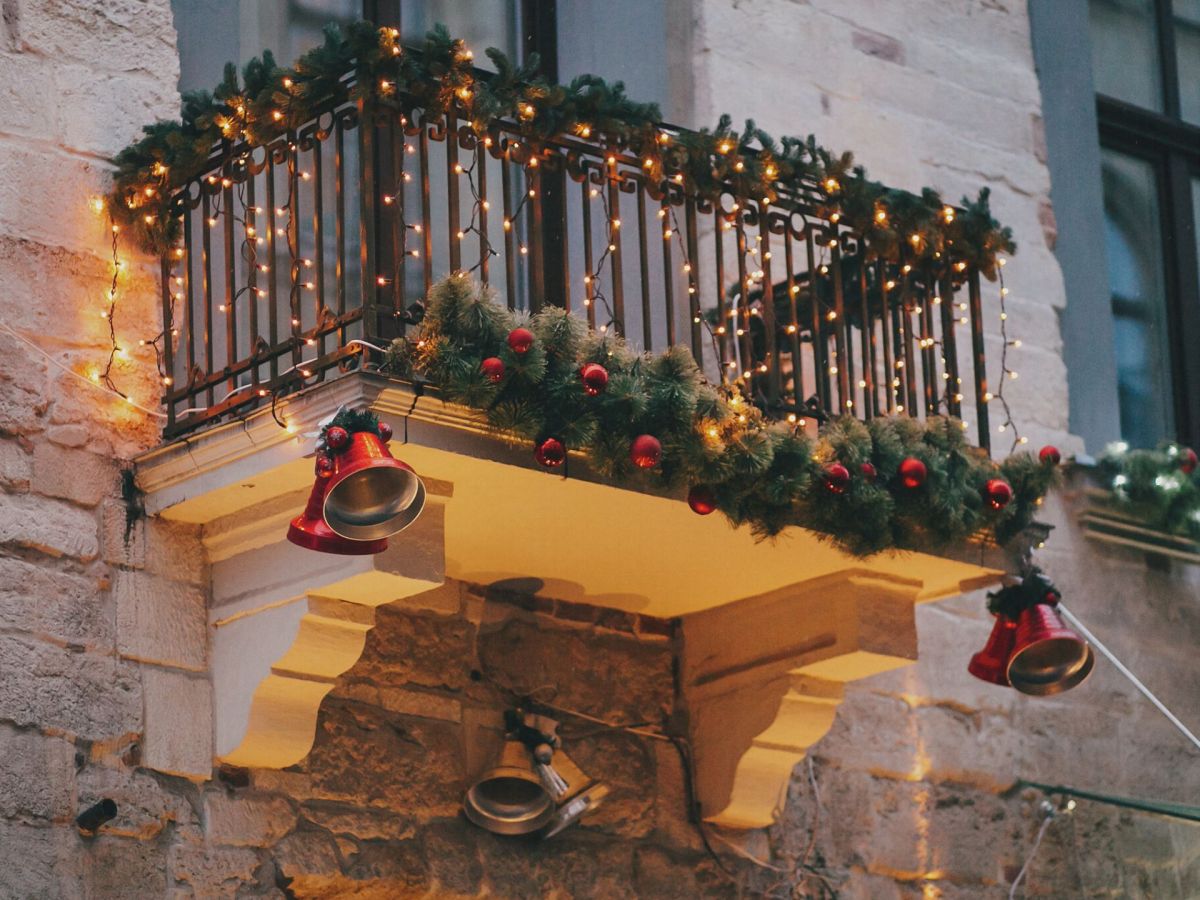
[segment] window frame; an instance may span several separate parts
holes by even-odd
[[[1155,168],[1159,192],[1169,358],[1169,377],[1174,390],[1175,438],[1192,445],[1200,445],[1200,256],[1193,203],[1193,179],[1200,179],[1200,126],[1183,121],[1181,115],[1172,0],[1154,0],[1159,47],[1161,88],[1165,112],[1154,111],[1097,92],[1095,100],[1101,147],[1149,161]]]

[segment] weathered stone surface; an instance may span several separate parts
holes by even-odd
[[[24,491],[29,489],[32,472],[32,460],[30,455],[16,440],[2,440],[0,444],[0,484],[15,491]]]
[[[87,562],[98,555],[97,524],[94,514],[65,503],[22,495],[0,494],[0,544],[35,550],[52,557],[71,556]]]
[[[171,846],[168,863],[170,876],[176,884],[185,886],[197,897],[224,897],[236,895],[239,889],[255,882],[255,872],[260,863],[260,851],[248,848],[214,847],[188,843],[177,842]]]
[[[71,812],[74,789],[74,747],[66,740],[0,724],[0,807],[0,819],[18,818],[22,820],[65,820]]]
[[[395,686],[411,684],[434,688],[461,689],[466,685],[470,668],[472,628],[464,619],[407,609],[402,603],[380,607],[377,612],[375,628],[369,633],[363,657],[353,670],[354,679],[370,680],[383,685]]]
[[[58,569],[44,563],[34,563],[15,558],[0,557],[0,620],[6,628],[47,637],[70,644],[93,648],[111,648],[113,641],[113,617],[111,605],[96,578]]]
[[[335,835],[345,835],[364,840],[377,840],[400,841],[414,837],[415,825],[412,817],[396,810],[364,809],[314,800],[304,805],[301,811],[303,818]]]
[[[208,632],[206,618],[206,602],[204,593],[194,586],[169,580],[143,572],[121,571],[116,574],[113,590],[117,607],[118,648],[124,656],[144,661],[197,670],[203,669],[206,663]]]
[[[517,692],[532,692],[545,684],[557,688],[556,703],[569,708],[589,711],[590,715],[619,722],[657,720],[662,714],[658,711],[671,709],[673,682],[670,651],[659,642],[645,643],[615,634],[547,627],[522,619],[511,619],[494,631],[480,633],[478,641],[479,658],[484,670]],[[588,678],[577,677],[580,672],[588,672]]]
[[[311,780],[312,797],[342,801],[361,806],[422,810],[427,817],[455,815],[464,790],[463,757],[458,728],[448,723],[398,717],[376,709],[329,703],[322,709],[313,750],[303,765]]]
[[[142,702],[141,686],[135,666],[103,656],[61,648],[21,636],[0,634],[0,718],[20,725],[54,729],[92,739],[110,739],[141,730]]]
[[[205,781],[212,774],[213,757],[212,689],[207,677],[144,665],[142,673],[146,725],[142,760],[146,766],[162,772]]]
[[[170,827],[176,834],[199,835],[199,817],[188,798],[172,785],[143,770],[130,768],[110,759],[104,764],[91,764],[79,773],[77,785],[79,813],[104,798],[112,799],[117,804],[117,816],[102,827],[102,834],[148,842],[157,839]]]
[[[238,846],[267,846],[275,843],[295,826],[297,818],[293,804],[283,797],[231,792],[215,789],[204,794],[204,813],[205,831],[211,843]]]
[[[111,459],[85,450],[65,448],[48,441],[38,441],[34,447],[32,489],[43,495],[65,499],[83,506],[93,507],[117,489],[117,467]]]

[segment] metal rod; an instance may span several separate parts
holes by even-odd
[[[1091,644],[1141,693],[1198,749],[1200,749],[1200,739],[1161,702],[1121,661],[1114,653],[1110,650],[1060,601],[1057,605],[1057,609],[1064,619],[1073,627]]]

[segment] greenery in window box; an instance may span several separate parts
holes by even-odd
[[[557,308],[547,308],[531,318],[509,310],[464,273],[440,281],[431,292],[419,334],[390,345],[382,370],[436,385],[443,399],[478,409],[500,435],[535,446],[550,437],[584,454],[595,470],[615,484],[666,491],[703,490],[734,525],[748,524],[758,536],[770,537],[793,525],[816,532],[851,554],[863,556],[890,549],[929,551],[984,531],[1003,544],[1025,528],[1054,477],[1055,467],[1020,452],[999,463],[966,442],[961,422],[950,418],[881,417],[865,423],[846,416],[827,423],[815,441],[793,424],[770,421],[735,389],[709,384],[686,348],[675,348],[658,355],[637,354],[619,338],[589,330],[584,322]],[[661,444],[661,459],[644,469],[636,460],[636,441],[649,434]],[[606,385],[590,394],[581,374],[590,363],[604,367]],[[997,506],[989,501],[989,481],[1002,478],[1012,489],[1011,501]],[[901,471],[906,460],[920,460],[926,474],[918,486],[907,485]],[[845,468],[845,480],[831,478],[836,465]]]
[[[1162,531],[1200,541],[1200,471],[1195,450],[1168,441],[1154,450],[1129,450],[1124,443],[1111,444],[1098,462],[1098,470],[1110,490],[1110,501],[1114,507]]]
[[[931,188],[916,194],[890,189],[869,179],[849,153],[836,154],[820,146],[813,137],[775,139],[749,121],[739,133],[725,115],[714,129],[683,133],[663,126],[657,106],[628,99],[621,83],[583,75],[564,85],[551,84],[538,76],[536,58],[519,68],[494,47],[486,51],[498,74],[479,78],[470,51],[439,25],[416,48],[405,50],[397,30],[360,22],[326,29],[324,43],[301,56],[290,69],[278,65],[269,51],[246,64],[241,73],[227,64],[222,82],[213,92],[190,92],[184,95],[180,120],[146,125],[143,137],[118,153],[107,207],[112,218],[150,252],[161,253],[176,245],[182,208],[173,201],[176,191],[207,170],[214,153],[235,168],[244,154],[300,127],[339,103],[361,99],[368,112],[384,108],[406,116],[418,109],[435,118],[451,112],[482,135],[498,117],[516,122],[530,145],[559,134],[587,138],[639,156],[650,178],[670,179],[703,196],[716,199],[731,186],[742,201],[775,200],[780,189],[800,190],[812,197],[824,215],[864,237],[868,256],[915,264],[926,261],[973,267],[994,279],[999,255],[1016,251],[1011,232],[992,217],[987,189],[955,211]]]

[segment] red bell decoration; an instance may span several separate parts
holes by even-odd
[[[324,519],[332,530],[343,537],[358,541],[374,541],[397,533],[413,523],[423,510],[426,494],[424,484],[409,465],[393,457],[377,433],[364,431],[352,434],[347,448],[334,457],[335,470],[329,481],[323,507]]]
[[[1061,461],[1061,454],[1058,448],[1052,445],[1045,445],[1039,452],[1039,461],[1046,465],[1053,466],[1057,466]]]
[[[590,363],[583,366],[579,374],[586,394],[591,397],[596,396],[603,392],[607,385],[609,378],[608,372],[602,365],[595,363]]]
[[[843,464],[834,462],[826,467],[823,474],[825,486],[831,493],[841,494],[846,491],[850,483],[850,472]]]
[[[689,491],[687,498],[688,505],[697,515],[709,515],[717,509],[717,502],[715,494],[707,485],[695,485]]]
[[[661,461],[662,449],[660,441],[652,435],[644,434],[634,438],[630,448],[630,457],[632,462],[640,468],[653,468]]]
[[[1006,674],[1011,686],[1023,693],[1038,696],[1053,695],[1073,688],[1086,679],[1094,667],[1094,656],[1090,647],[1079,635],[1065,625],[1052,605],[1037,603],[1021,612],[1016,624],[1014,645],[1006,666]]]
[[[480,365],[480,369],[483,375],[493,384],[497,383],[502,379],[505,372],[505,366],[503,361],[497,357],[490,357],[483,360]]]
[[[304,512],[290,523],[286,538],[292,543],[309,550],[342,555],[372,555],[387,549],[387,540],[350,540],[335,533],[321,516],[329,483],[329,475],[321,471],[319,456],[317,475]]]
[[[1198,461],[1198,457],[1196,451],[1190,448],[1183,448],[1180,454],[1180,458],[1179,467],[1185,474],[1190,475],[1197,469]]]
[[[864,462],[859,467],[862,477],[869,483],[874,483],[877,477],[877,471],[875,466],[869,462]]]
[[[1005,480],[996,478],[988,480],[985,486],[984,494],[990,506],[996,510],[1002,509],[1011,501],[1013,494],[1011,486]]]
[[[534,455],[537,462],[545,468],[554,468],[562,465],[566,458],[567,452],[564,444],[558,438],[548,437],[539,442],[535,448]]]
[[[521,355],[529,351],[534,341],[534,335],[528,329],[522,328],[517,328],[510,331],[507,337],[507,343],[510,349],[516,354]]]
[[[1005,616],[997,615],[992,630],[984,649],[973,655],[968,665],[968,672],[983,681],[1000,686],[1010,686],[1007,674],[1008,661],[1014,647],[1016,638],[1016,623]]]
[[[899,473],[905,487],[911,489],[920,488],[924,483],[927,476],[927,467],[922,461],[914,457],[906,457],[899,466]]]

